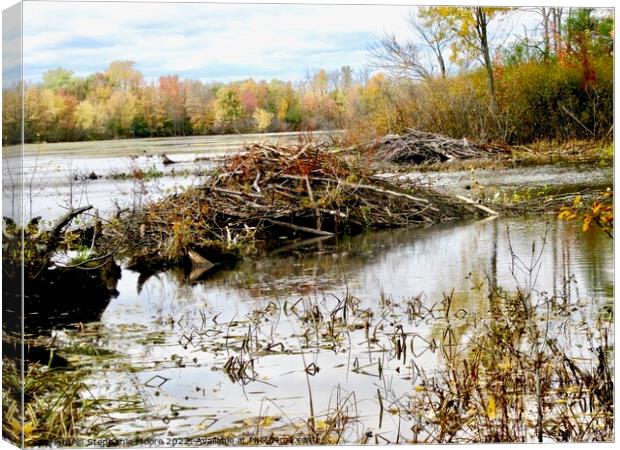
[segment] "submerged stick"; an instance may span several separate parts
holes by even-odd
[[[498,212],[488,207],[478,203],[471,199],[461,195],[455,195],[456,198],[481,210],[493,216],[498,216],[499,214]]]
[[[269,218],[265,218],[265,220],[275,225],[276,225],[292,229],[296,231],[304,232],[310,234],[321,236],[334,236],[334,233],[329,232],[315,229],[297,225],[292,224]]]

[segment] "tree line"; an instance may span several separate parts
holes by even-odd
[[[50,142],[118,138],[175,136],[347,128],[354,139],[399,132],[408,127],[446,134],[453,137],[509,143],[529,142],[540,139],[603,138],[611,134],[613,119],[613,15],[604,11],[584,8],[534,8],[540,23],[532,32],[511,40],[509,45],[494,46],[489,31],[492,24],[523,10],[506,8],[462,7],[420,7],[406,19],[415,39],[402,42],[388,32],[369,47],[371,70],[355,73],[348,65],[329,72],[323,69],[309,72],[301,82],[244,80],[227,83],[205,83],[172,75],[161,76],[157,81],[147,82],[132,61],[112,61],[105,71],[82,78],[63,68],[45,71],[41,82],[24,84],[24,134],[26,142]],[[14,144],[20,141],[20,86],[3,90],[3,144]]]

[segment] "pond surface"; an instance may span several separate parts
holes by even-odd
[[[329,434],[335,417],[348,417],[339,441],[354,444],[370,434],[387,442],[411,441],[415,414],[411,402],[420,388],[418,370],[431,374],[446,368],[446,355],[439,350],[447,326],[453,330],[456,348],[483,332],[489,317],[489,292],[494,285],[509,290],[533,288],[533,305],[544,314],[544,325],[570,356],[588,366],[592,358],[588,341],[600,318],[613,315],[613,241],[597,230],[584,234],[577,225],[539,216],[530,218],[496,218],[476,222],[444,224],[426,228],[371,233],[347,239],[315,239],[303,246],[285,241],[269,256],[241,263],[234,269],[202,273],[173,270],[148,277],[124,269],[116,287],[120,295],[112,299],[98,321],[78,327],[58,328],[54,333],[59,348],[82,349],[65,355],[85,372],[83,397],[97,400],[98,408],[82,426],[85,435],[113,438],[165,439],[159,445],[215,443],[200,441],[170,442],[169,438],[205,439],[276,434],[306,436],[309,427]],[[23,167],[24,191],[25,216],[54,220],[70,208],[92,204],[103,218],[119,207],[133,207],[202,182],[201,175],[219,156],[242,149],[245,137],[221,137],[61,144],[27,148]],[[577,191],[583,186],[602,190],[613,184],[613,168],[569,164],[454,172],[414,173],[407,177],[450,191],[467,195],[475,182],[487,189],[513,193],[528,188]],[[109,176],[137,170],[160,174],[141,180]],[[5,205],[10,205],[11,178],[4,176]],[[299,134],[272,136],[281,143],[298,141]],[[178,164],[164,165],[160,153],[164,151]],[[405,353],[395,347],[399,337],[406,340]]]
[[[512,193],[526,189],[538,190],[545,189],[547,194],[556,194],[562,192],[575,192],[585,188],[602,190],[613,186],[613,167],[608,165],[598,166],[592,163],[557,163],[533,166],[506,167],[490,169],[463,170],[444,172],[416,172],[403,176],[409,179],[431,184],[435,187],[465,194],[477,185],[479,190],[486,189],[494,192],[487,192],[486,197],[497,191]]]
[[[235,135],[111,140],[106,141],[32,144],[25,144],[23,162],[19,158],[19,147],[3,147],[3,182],[4,216],[14,217],[15,213],[10,210],[11,198],[18,190],[15,183],[23,175],[24,214],[27,219],[39,216],[47,220],[53,220],[65,213],[70,206],[75,208],[91,204],[104,216],[112,211],[116,206],[125,207],[159,198],[199,182],[199,174],[211,167],[217,159],[243,150],[244,146],[253,143],[268,143],[276,145],[291,145],[310,138],[314,141],[329,141],[338,131],[325,131],[310,134],[297,132]],[[129,175],[138,170],[146,173],[146,178],[138,180]],[[162,156],[165,152],[175,164],[165,165]],[[88,178],[92,174],[97,175],[95,179]]]
[[[440,308],[450,296],[450,319],[458,343],[479,332],[480,320],[489,316],[489,286],[497,285],[509,290],[533,284],[535,306],[544,309],[549,298],[564,305],[562,314],[554,312],[546,319],[552,336],[565,344],[572,357],[590,359],[584,335],[613,304],[613,242],[601,232],[582,233],[576,226],[545,217],[527,219],[498,219],[414,229],[378,232],[338,241],[324,240],[284,251],[191,281],[192,277],[180,271],[165,272],[146,279],[125,269],[118,284],[119,296],[111,301],[99,321],[82,332],[57,330],[57,341],[68,345],[90,345],[116,353],[106,358],[80,357],[81,365],[92,370],[84,380],[88,396],[110,400],[90,424],[105,430],[104,436],[119,438],[220,438],[281,433],[293,434],[307,429],[309,417],[315,417],[314,428],[326,427],[335,411],[346,411],[350,421],[341,436],[343,442],[357,442],[369,432],[393,442],[411,439],[411,411],[407,412],[409,400],[419,387],[412,374],[413,366],[431,373],[446,364],[437,344],[446,323]],[[395,335],[407,335],[408,349],[404,356],[394,350]],[[336,312],[348,294],[352,306],[348,316]],[[336,315],[348,322],[345,333],[337,324]]]

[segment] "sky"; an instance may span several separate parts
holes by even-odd
[[[131,59],[147,79],[155,79],[161,75],[178,74],[183,78],[224,81],[251,77],[257,79],[302,79],[307,69],[334,69],[348,64],[359,70],[366,60],[366,45],[385,30],[403,36],[409,33],[403,18],[411,8],[400,6],[264,5],[180,4],[101,3],[63,3],[29,2],[24,5],[24,75],[27,80],[39,81],[44,71],[61,65],[80,76],[103,70],[110,61],[117,59]]]
[[[24,3],[24,28],[23,33],[24,79],[38,83],[46,70],[63,67],[82,77],[104,69],[112,60],[131,60],[149,82],[162,75],[177,74],[182,78],[198,79],[204,82],[275,78],[294,81],[303,79],[307,72],[321,68],[332,70],[348,64],[356,70],[363,69],[370,59],[366,48],[385,32],[393,33],[400,39],[412,38],[412,33],[404,19],[413,6],[391,5],[216,4],[195,3],[60,2],[29,1]],[[533,15],[515,15],[499,28],[498,32],[513,30],[521,33],[524,24],[531,29]],[[11,71],[10,62],[3,61],[5,75]]]

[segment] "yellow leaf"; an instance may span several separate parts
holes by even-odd
[[[265,417],[261,420],[260,425],[264,427],[267,427],[273,424],[275,420],[275,418],[270,416],[266,416],[268,417]]]
[[[493,395],[490,395],[487,403],[486,410],[487,415],[489,419],[493,420],[497,417],[497,413],[495,399]]]
[[[562,220],[567,220],[569,215],[570,215],[570,211],[571,210],[562,208],[561,212],[559,213],[558,218]]]
[[[10,425],[13,430],[13,431],[18,432],[21,430],[21,422],[15,419],[10,419],[9,422]]]
[[[34,429],[34,424],[30,421],[26,422],[25,421],[23,431],[26,436],[29,436],[32,432]]]
[[[578,207],[580,205],[581,201],[581,195],[576,195],[573,201],[573,203],[574,207]]]
[[[591,227],[592,217],[590,216],[585,216],[584,219],[582,229],[583,232],[587,232],[590,228]]]
[[[318,429],[325,429],[327,426],[327,422],[324,420],[323,420],[320,419],[315,421],[315,427]]]

